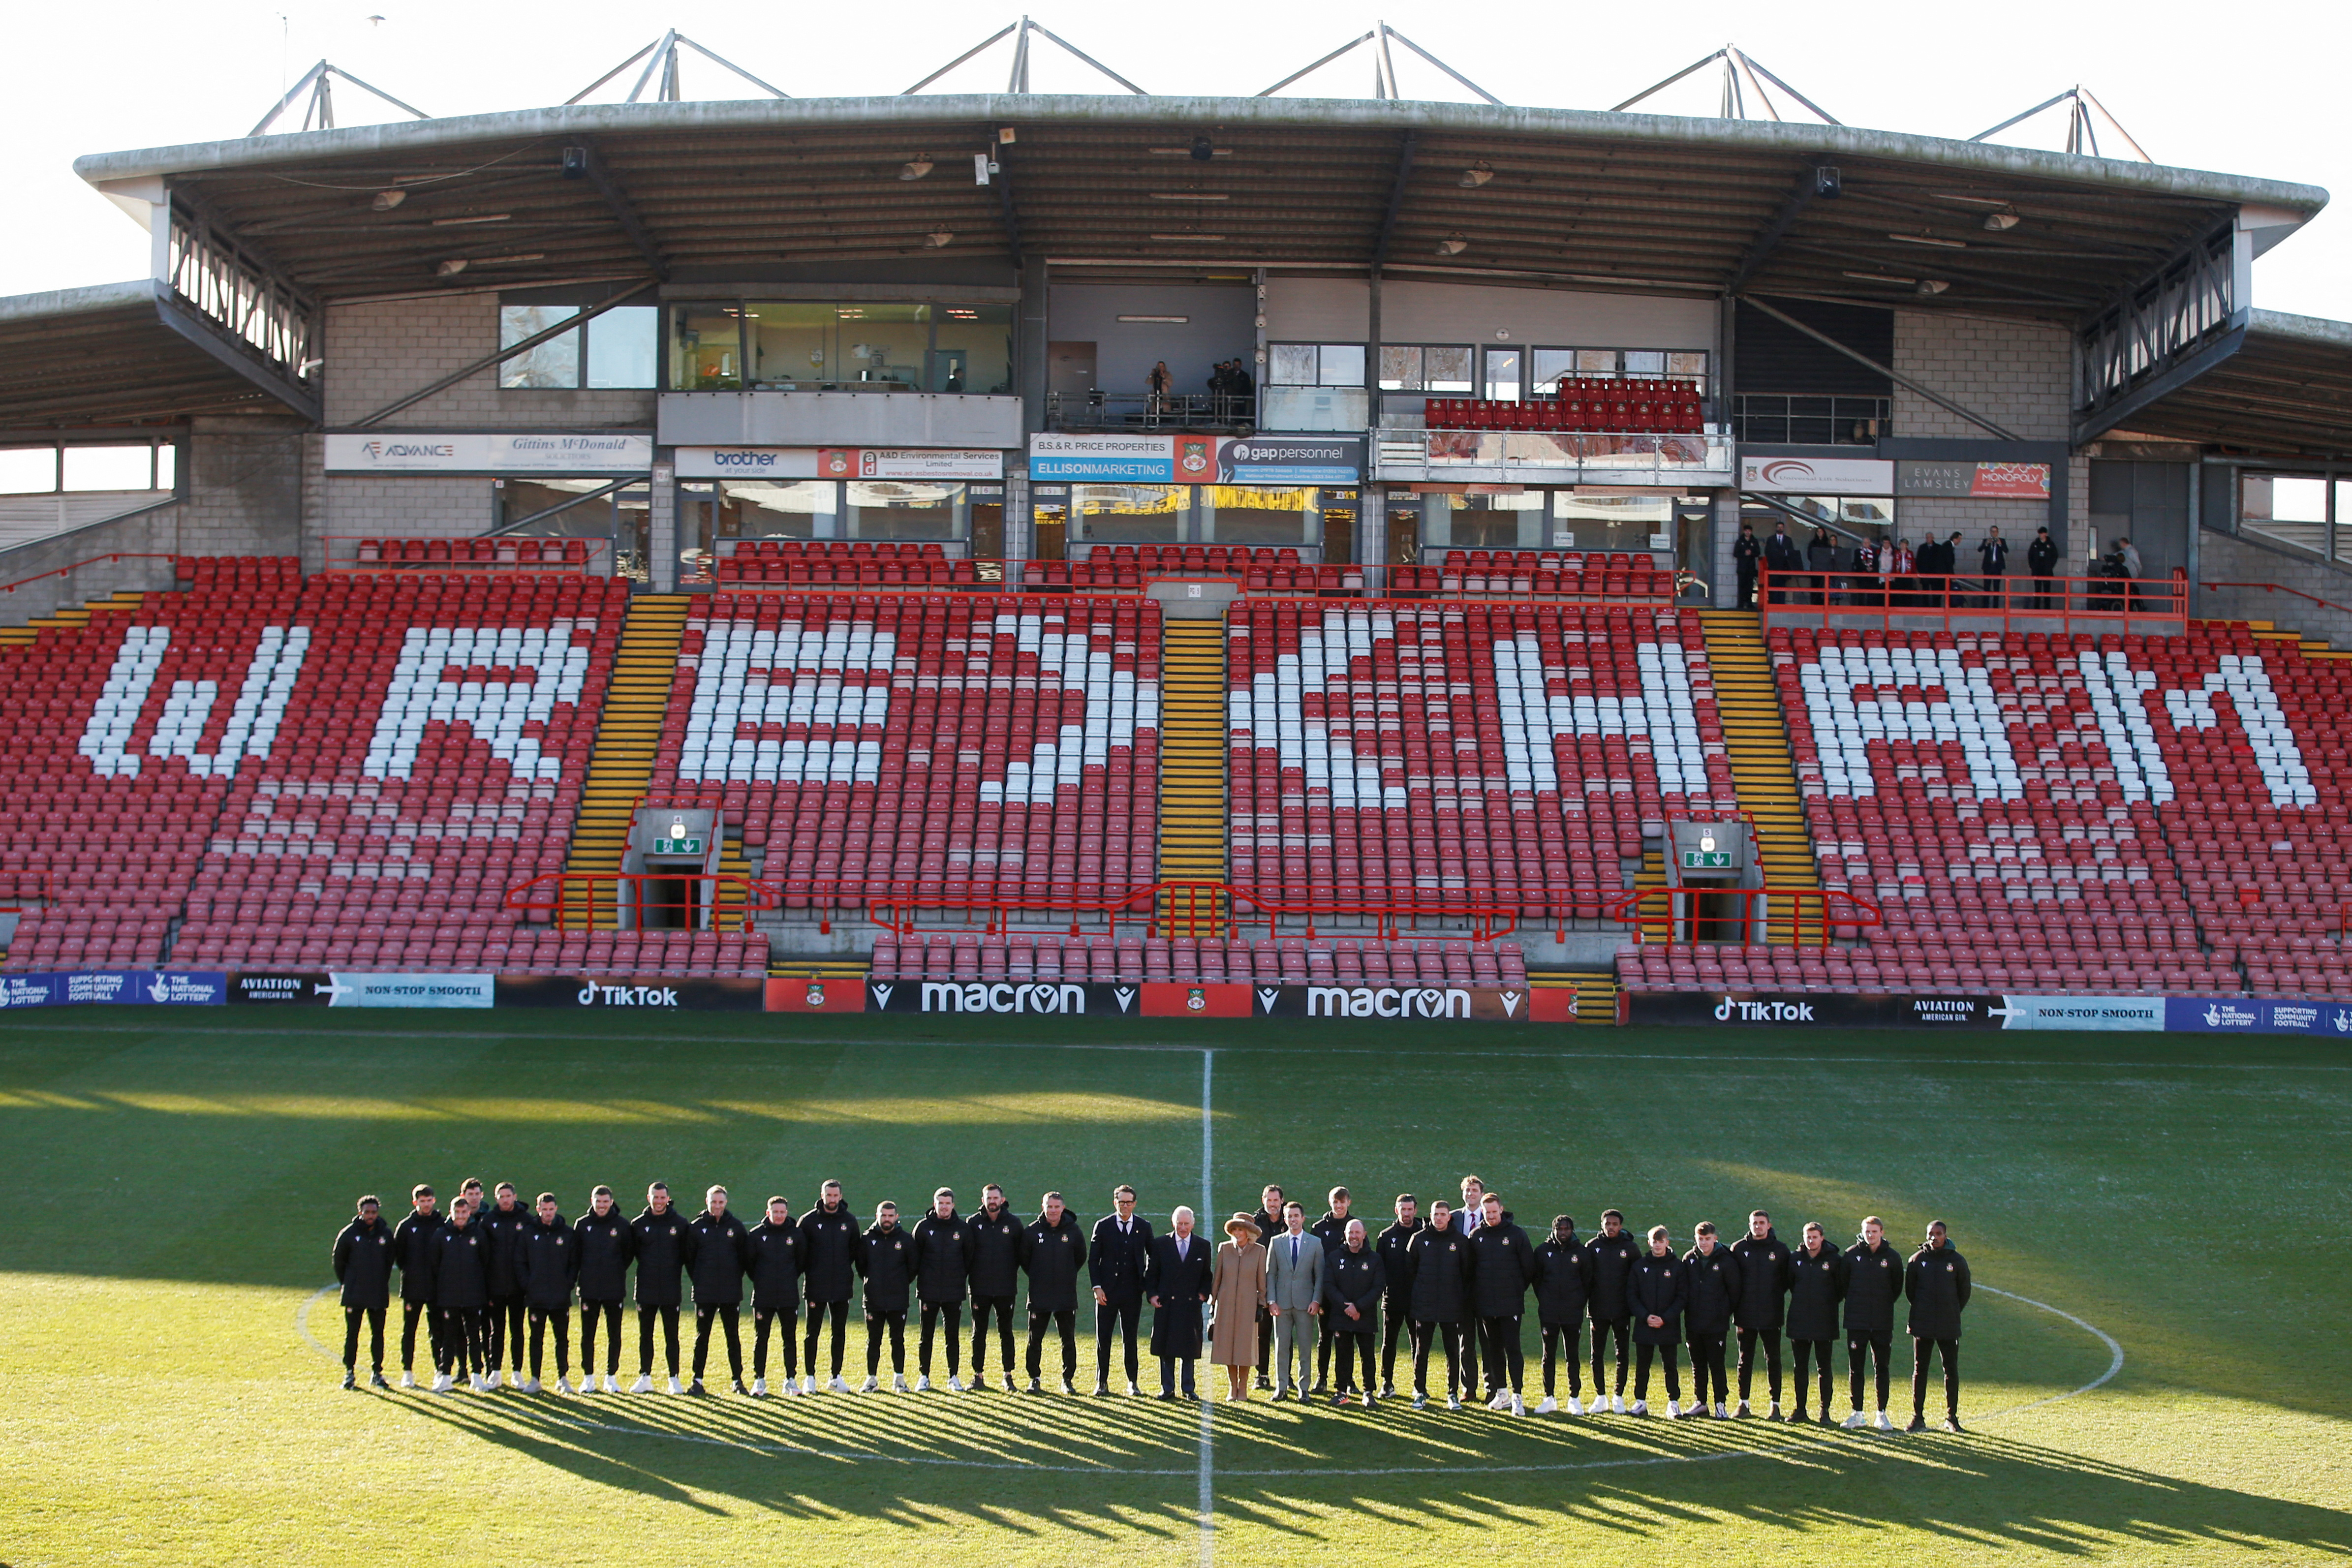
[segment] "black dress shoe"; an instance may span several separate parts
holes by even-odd
[[[1171,1392],[1163,1391],[1153,1396],[1158,1400],[1165,1402],[1173,1402],[1177,1396]]]

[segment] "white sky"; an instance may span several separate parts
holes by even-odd
[[[2318,184],[2341,193],[2352,185],[2352,141],[2340,123],[2352,11],[2341,5],[2254,0],[2231,5],[1984,0],[1956,5],[1599,5],[1493,0],[1480,5],[1200,0],[1181,8],[1050,5],[1031,15],[1153,92],[1252,94],[1385,17],[1508,104],[1604,110],[1730,39],[1848,124],[1965,138],[2078,81],[2087,85],[2160,162]],[[664,6],[469,0],[111,0],[94,13],[68,4],[28,4],[11,14],[8,88],[0,97],[10,244],[0,247],[0,296],[128,278],[146,271],[146,235],[70,172],[76,155],[242,136],[294,78],[321,56],[437,116],[558,104],[669,26],[798,97],[898,92],[1014,16],[1019,0],[996,9],[930,0],[792,8],[684,0]],[[2352,218],[2333,208],[2257,265],[2254,303],[2268,308],[2352,319]],[[1287,90],[1325,96],[1370,96],[1370,58],[1362,50]],[[1038,90],[1093,90],[1102,80],[1042,41],[1032,57]],[[1663,112],[1713,113],[1717,87],[1710,70],[1642,107]],[[932,89],[1002,89],[1009,61],[1007,42]],[[1407,96],[1466,97],[1435,71],[1400,50],[1399,78]],[[720,70],[688,57],[683,84],[688,97],[751,97]],[[2002,138],[2048,149],[2063,145],[2063,115],[2054,110]],[[344,86],[335,106],[340,124],[399,116]],[[597,98],[623,97],[628,77]]]

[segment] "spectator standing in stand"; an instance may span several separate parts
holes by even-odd
[[[2060,553],[2046,526],[2038,529],[2036,538],[2028,548],[2027,558],[2029,570],[2034,580],[2033,609],[2040,610],[2051,609],[2052,583]]]
[[[1756,538],[1751,525],[1743,521],[1732,549],[1738,590],[1737,609],[1747,610],[1755,608],[1758,569],[1763,552],[1761,543]]]
[[[2003,608],[2003,589],[2008,565],[2009,549],[1996,525],[1989,529],[1987,537],[1979,546],[1982,597],[1979,601],[1983,607],[1996,609]]]
[[[1764,546],[1764,565],[1775,575],[1779,585],[1773,593],[1771,603],[1790,603],[1790,589],[1802,566],[1802,558],[1796,541],[1788,535],[1786,522],[1776,523],[1774,534]]]

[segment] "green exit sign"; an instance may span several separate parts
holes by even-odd
[[[1732,868],[1734,856],[1728,852],[1688,850],[1683,852],[1682,861],[1683,868],[1688,870],[1728,870]]]
[[[658,855],[701,855],[704,852],[704,840],[698,838],[665,838],[654,840],[650,852]]]

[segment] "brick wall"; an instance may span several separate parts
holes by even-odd
[[[499,308],[496,294],[478,293],[333,307],[328,311],[326,331],[326,421],[331,427],[353,422],[488,354],[499,347]],[[500,388],[499,367],[492,366],[395,414],[384,427],[404,429],[578,427],[651,427],[656,397],[651,390],[551,391]]]
[[[2071,337],[2063,328],[1941,312],[1896,311],[1894,370],[2005,427],[2021,440],[2064,440],[2070,433]],[[1894,431],[1899,436],[1976,440],[1993,439],[1984,429],[1897,385],[1894,392]]]
[[[2352,573],[2322,561],[2238,537],[2200,529],[2198,536],[2200,581],[2273,583],[2339,605],[2352,605]],[[2198,612],[2205,618],[2229,620],[2265,620],[2341,648],[2352,647],[2352,612],[2329,609],[2286,592],[2266,592],[2260,590],[2200,591]]]

